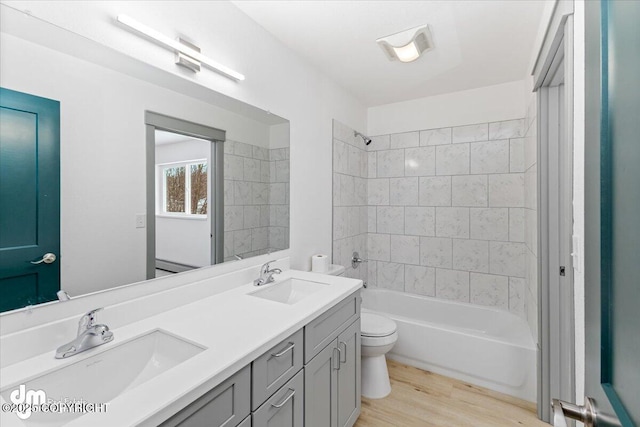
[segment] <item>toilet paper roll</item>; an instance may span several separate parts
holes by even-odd
[[[322,254],[312,255],[312,272],[321,273],[325,273],[328,271],[329,263],[329,259],[327,255]]]

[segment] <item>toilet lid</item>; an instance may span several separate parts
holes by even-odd
[[[372,313],[361,313],[361,335],[365,336],[376,337],[387,336],[393,334],[396,330],[396,323],[392,320],[384,316]]]

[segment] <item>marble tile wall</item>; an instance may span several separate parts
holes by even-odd
[[[525,132],[530,127],[526,119],[506,121],[376,136],[367,148],[366,161],[362,159],[361,150],[356,147],[361,173],[358,179],[366,177],[366,190],[354,196],[354,207],[361,209],[365,204],[367,223],[368,283],[373,286],[503,309],[525,317],[527,254],[525,230],[525,170]],[[362,228],[353,228],[349,233],[359,238]],[[334,150],[334,172],[339,163]],[[351,188],[350,183],[338,187],[346,191]],[[361,195],[366,193],[366,202],[362,204]],[[359,213],[354,210],[350,217],[355,218]],[[366,176],[361,174],[366,163]]]
[[[235,141],[227,140],[224,144],[224,174],[225,232],[224,241],[225,261],[232,260],[238,255],[244,258],[259,255],[289,247],[289,148],[270,149]]]
[[[525,183],[525,206],[524,210],[525,232],[525,281],[526,285],[524,290],[525,310],[526,317],[534,340],[538,341],[538,241],[537,210],[537,110],[536,95],[532,93],[525,120],[524,157]]]
[[[368,175],[368,158],[362,138],[354,136],[354,130],[334,119],[333,124],[333,241],[332,262],[346,267],[345,276],[360,279],[367,281],[367,269],[365,263],[355,270],[351,266],[351,259],[354,251],[358,251],[361,258],[366,259],[367,255],[368,211],[367,207]]]

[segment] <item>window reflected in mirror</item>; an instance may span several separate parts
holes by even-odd
[[[182,164],[162,164],[158,165],[162,170],[163,179],[161,183],[163,197],[161,213],[168,214],[182,214],[186,216],[193,215],[206,215],[208,203],[208,161],[200,159],[186,162]],[[189,174],[185,173],[189,169]],[[184,202],[189,200],[189,204]]]

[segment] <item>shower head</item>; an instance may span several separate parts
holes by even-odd
[[[372,141],[371,138],[368,137],[359,132],[355,131],[354,132],[354,136],[360,136],[363,140],[365,144],[365,145],[369,145]]]

